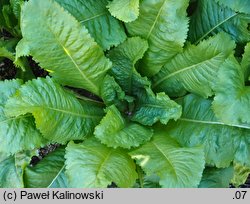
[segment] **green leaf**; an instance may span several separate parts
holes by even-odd
[[[199,145],[203,145],[205,153],[206,163],[210,165],[214,165],[219,168],[224,168],[229,166],[233,160],[244,165],[250,165],[249,156],[250,158],[250,127],[242,125],[228,125],[218,120],[213,113],[211,105],[212,101],[210,100],[201,98],[195,95],[190,94],[177,102],[183,107],[182,117],[176,122],[171,121],[165,129],[166,133],[175,139],[184,146],[193,147]]]
[[[106,75],[106,77],[104,79],[103,84],[101,88],[101,96],[105,104],[105,105],[110,106],[114,104],[120,110],[125,110],[126,108],[126,98],[127,98],[124,91],[123,91],[119,85],[112,76]]]
[[[232,166],[231,166],[227,168],[220,168],[222,169],[211,167],[206,167],[203,173],[202,179],[199,185],[199,188],[229,188],[229,186],[231,179],[232,179],[234,174],[234,170]]]
[[[152,136],[153,135],[153,131],[151,128],[142,126],[142,125],[126,120],[115,106],[110,106],[110,107],[106,109],[106,117],[105,115],[98,126],[96,126],[94,134],[96,138],[97,138],[104,144],[110,147],[116,148],[118,147],[127,148],[136,147],[144,143],[149,140]]]
[[[15,60],[14,50],[16,45],[18,41],[15,39],[8,40],[4,40],[0,38],[0,57],[4,57],[9,59],[13,61]]]
[[[4,28],[6,25],[4,17],[2,12],[3,8],[3,6],[8,4],[9,3],[8,0],[0,0],[0,29]]]
[[[235,163],[234,166],[234,176],[231,181],[232,183],[235,187],[239,187],[241,185],[245,183],[250,173],[250,167],[243,166],[239,164]]]
[[[116,19],[110,15],[108,9],[105,7],[109,4],[107,0],[97,0],[99,1],[93,0],[55,0],[73,15],[80,23],[86,27],[91,35],[100,46],[105,50],[110,49],[110,47],[118,45],[126,39],[126,35],[123,27],[121,23]]]
[[[50,70],[50,75],[54,78],[61,84],[85,89],[95,94],[99,95],[100,87],[107,70],[110,68],[111,64],[109,60],[105,57],[101,47],[97,45],[88,33],[87,29],[83,26],[57,3],[51,0],[45,0],[41,1],[37,0],[32,0],[24,4],[22,11],[21,24],[23,39],[18,45],[17,50],[17,59],[22,56],[31,55],[39,64],[42,68]],[[34,30],[36,31],[36,35],[34,35]],[[38,19],[35,22],[34,19]]]
[[[250,0],[236,0],[238,1],[234,0],[214,0],[217,2],[234,10],[235,11],[244,13],[249,14],[250,14]]]
[[[138,101],[136,105],[135,111],[131,119],[144,125],[152,125],[157,122],[159,121],[163,124],[167,124],[170,119],[172,119],[177,120],[181,115],[181,106],[177,104],[177,103],[173,101],[164,93],[157,93],[156,95],[150,90],[152,89],[146,89],[146,91],[144,91],[138,92]]]
[[[101,96],[106,106],[108,106],[115,105],[118,109],[118,110],[122,112],[126,112],[130,103],[134,102],[134,98],[130,96],[125,95],[125,93],[121,88],[117,82],[115,81],[114,77],[110,76],[111,75],[106,75],[106,76],[104,79],[103,84],[101,88]]]
[[[24,0],[10,0],[10,4],[12,8],[14,14],[17,19],[21,18],[20,17],[21,9],[22,4],[23,6]]]
[[[244,71],[244,76],[245,80],[249,80],[248,79],[250,76],[250,43],[247,43],[246,47],[245,45],[244,53],[242,58],[241,65]]]
[[[218,118],[225,123],[230,125],[233,124],[241,125],[242,124],[248,124],[250,127],[250,115],[245,113],[250,113],[250,87],[246,87],[245,84],[244,69],[242,68],[234,57],[235,56],[230,56],[221,67],[218,74],[218,80],[214,88],[216,96],[215,96],[213,104],[213,109],[217,118]]]
[[[75,144],[72,142],[69,143],[66,149],[66,174],[68,175],[70,187],[79,188],[104,188],[108,186],[111,182],[115,182],[119,187],[132,187],[136,181],[137,175],[135,169],[135,165],[133,161],[127,154],[125,150],[108,148],[104,145],[100,144],[96,139],[92,138],[79,144]]]
[[[11,35],[15,37],[20,38],[21,34],[19,26],[18,21],[15,16],[12,9],[11,4],[10,6],[8,1],[8,4],[2,6],[2,16],[4,20],[3,21],[3,25],[4,29],[6,29]]]
[[[48,76],[46,79],[40,78],[28,82],[19,89],[14,96],[9,99],[6,105],[6,109],[5,111],[8,116],[20,116],[27,113],[32,113],[36,121],[36,125],[43,135],[52,142],[65,143],[70,140],[82,140],[86,136],[91,134],[94,128],[99,122],[103,113],[102,109],[92,104],[92,105],[83,102],[81,103],[70,93],[66,91],[51,79]]]
[[[135,66],[134,66],[137,61],[142,58],[148,47],[147,41],[142,39],[139,37],[131,37],[133,38],[129,38],[123,43],[109,52],[108,56],[111,60],[113,63],[112,69],[110,70],[110,74],[115,78],[117,82],[121,87],[127,94],[132,95],[136,93],[134,92],[137,92],[139,88],[143,88],[146,86],[150,86],[150,83],[146,77],[141,77],[141,75],[136,71]]]
[[[0,57],[4,57],[9,59],[13,61],[15,60],[15,58],[14,54],[9,51],[4,47],[0,47]]]
[[[159,176],[158,176],[154,174],[155,175],[146,176],[144,177],[143,182],[143,188],[161,188],[161,186],[159,184],[160,179]]]
[[[149,176],[143,175],[144,176],[140,179],[142,180],[137,181],[137,182],[133,188],[161,188],[160,184],[159,183],[160,177],[154,174]]]
[[[157,174],[160,178],[160,185],[165,188],[197,187],[201,179],[203,168],[204,170],[204,157],[203,148],[200,147],[186,148],[181,147],[176,141],[170,138],[166,132],[162,131],[157,131],[154,136],[152,140],[139,148],[129,153],[137,162],[142,168],[147,175]]]
[[[234,11],[229,8],[220,5],[215,2],[215,0],[200,0],[196,2],[198,3],[197,8],[195,12],[191,17],[189,33],[189,39],[193,42],[197,43],[206,38],[212,35],[214,35],[223,31],[229,34],[232,38],[238,42],[244,43],[250,40],[250,33],[248,29],[248,25],[250,22],[250,16],[240,13]],[[238,0],[233,2],[239,2]]]
[[[129,38],[124,42],[109,52],[109,56],[112,59],[116,57],[123,57],[129,59],[133,65],[139,60],[143,58],[144,54],[147,50],[148,49],[148,45],[147,41],[139,37],[133,37]]]
[[[64,160],[65,151],[64,147],[59,147],[61,148],[58,148],[53,152],[49,154],[39,162],[39,163],[32,167],[32,166],[27,167],[24,172],[24,179],[25,187],[32,188],[45,188],[50,187],[63,188],[67,188],[67,178],[65,174],[65,167],[64,163],[65,159]]]
[[[16,45],[18,42],[18,40],[13,38],[13,39],[8,40],[4,40],[0,39],[0,57],[8,58],[10,60],[14,62],[15,60],[15,49]],[[24,59],[19,59],[17,63],[16,64],[15,63],[16,67],[19,67],[23,70],[21,71],[25,71],[27,66]]]
[[[10,80],[0,81],[0,94],[1,96],[0,101],[1,107],[0,105],[1,109],[1,112],[0,117],[4,115],[2,115],[3,113],[3,107],[6,102],[10,96],[11,96],[20,88],[23,83],[22,80],[18,79],[12,79],[14,80]]]
[[[133,36],[140,36],[147,40],[149,44],[149,49],[146,53],[142,61],[141,65],[140,70],[144,75],[151,76],[157,73],[166,62],[178,53],[182,52],[182,48],[184,44],[185,40],[187,36],[188,26],[188,19],[186,16],[186,11],[188,4],[188,0],[143,0],[140,6],[140,13],[139,18],[135,21],[131,23],[126,24],[129,34]]]
[[[109,2],[108,6],[107,6],[110,12],[113,16],[126,23],[131,22],[137,19],[139,15],[139,0],[114,0],[111,2]]]
[[[41,135],[39,131],[35,128],[34,118],[30,115],[26,115],[15,117],[9,117],[5,115],[4,111],[4,107],[8,99],[20,88],[23,81],[19,80],[0,81],[0,119],[0,151],[5,153],[9,155],[9,154],[13,154],[25,150],[29,150],[38,147],[43,146],[47,142]]]
[[[23,182],[21,174],[22,169],[20,167],[16,167],[15,162],[15,157],[13,156],[11,156],[4,159],[2,157],[0,160],[0,188],[23,188]]]
[[[38,155],[38,151],[36,147],[35,149],[26,150],[21,152],[19,152],[14,155],[15,159],[15,164],[16,168],[21,168],[22,170],[23,171],[19,171],[20,175],[22,175],[23,178],[24,171],[27,166],[30,165],[31,161],[31,159],[34,155]]]
[[[230,39],[230,37],[224,33],[221,33],[204,41],[203,41],[197,46],[189,44],[186,48],[183,53],[179,54],[166,64],[157,75],[153,77],[153,89],[158,92],[161,91],[167,92],[166,93],[171,96],[181,96],[187,91],[198,94],[204,97],[210,96],[213,94],[212,87],[211,87],[216,80],[216,77],[220,66],[224,61],[232,52],[235,46],[234,41]]]

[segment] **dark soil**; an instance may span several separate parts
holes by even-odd
[[[50,153],[56,150],[60,145],[61,144],[50,144],[44,147],[39,149],[38,152],[38,156],[34,156],[31,158],[30,165],[33,166],[34,166],[46,156]]]
[[[55,151],[60,145],[61,144],[49,144],[48,146],[41,148],[40,148],[38,153],[40,158],[43,158],[51,152]]]
[[[68,87],[68,86],[66,87],[72,90],[78,94],[85,97],[89,98],[96,101],[102,102],[102,99],[97,96],[94,94],[90,92],[89,92],[86,90],[78,88]]]
[[[118,188],[118,187],[113,181],[111,184],[106,187],[110,188]]]
[[[39,164],[40,158],[38,156],[33,156],[31,157],[30,166],[35,166],[38,162]]]
[[[37,63],[30,57],[29,56],[28,61],[30,66],[33,73],[36,77],[45,77],[49,75],[49,73],[45,70],[40,67],[38,63]]]
[[[0,61],[0,80],[11,79],[13,79],[15,76],[17,72],[15,67],[12,61],[8,59],[5,58],[3,61]]]
[[[192,1],[191,3],[190,1],[189,7],[188,5],[187,12],[189,17],[192,16],[195,11],[197,7],[197,3],[198,5],[197,1]]]
[[[9,33],[9,32],[4,29],[3,28],[0,34],[0,38],[2,35],[4,38],[5,39],[9,39],[14,37]]]

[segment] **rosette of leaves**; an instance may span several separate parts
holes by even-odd
[[[2,37],[0,41],[0,61],[9,59],[17,66],[18,74],[11,80],[0,81],[0,187],[74,188],[106,188],[112,184],[121,187],[205,188],[228,187],[230,182],[237,186],[246,181],[250,166],[250,108],[249,75],[250,66],[249,31],[247,26],[249,22],[248,0],[240,0],[241,4],[225,0],[174,1],[170,0],[123,0],[119,1],[69,0],[45,0],[15,1],[1,0],[0,23],[1,34],[8,32],[11,38]],[[35,155],[39,157],[38,150],[56,142],[58,147],[35,164],[30,161]],[[31,74],[32,66],[30,58],[34,60],[41,69],[47,70],[48,75],[44,78]]]

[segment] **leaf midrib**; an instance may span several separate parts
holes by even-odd
[[[1,124],[1,123],[5,123],[5,122],[17,120],[23,118],[28,118],[32,116],[29,115],[20,115],[20,116],[8,118],[4,120],[0,121],[0,126]]]
[[[77,19],[80,23],[84,23],[88,21],[92,20],[101,16],[108,15],[108,11],[103,11],[97,14],[93,15],[90,17],[85,18],[85,16],[81,16],[83,17],[82,19],[84,20]],[[69,7],[72,7],[74,9],[75,7],[70,4],[66,3],[63,3]],[[79,0],[80,5],[81,3],[83,7],[85,7],[84,3],[80,1]],[[78,10],[79,12],[81,11],[79,10]]]
[[[168,157],[160,147],[153,141],[152,142],[152,143],[156,148],[166,159],[170,165],[173,170],[174,175],[176,179],[178,178],[177,175],[177,173],[174,167],[174,166]]]
[[[97,14],[85,19],[80,21],[80,23],[84,23],[88,21],[93,20],[96,18],[107,15],[109,13],[107,12],[104,12]]]
[[[98,167],[96,171],[96,178],[94,182],[95,182],[100,179],[99,176],[99,175],[101,171],[101,170],[109,158],[111,154],[113,151],[114,150],[110,149],[106,156],[107,157],[103,157],[102,155],[103,160],[99,166]]]
[[[92,186],[94,182],[95,186],[96,186],[96,182],[100,180],[100,179],[99,175],[103,167],[107,162],[107,161],[112,153],[113,153],[113,149],[109,149],[106,155],[105,156],[96,151],[93,152],[96,152],[100,157],[101,159],[102,157],[102,160],[98,167],[97,168],[95,172],[96,172],[95,179],[87,186]],[[86,149],[92,152],[94,150],[92,149],[87,147],[83,147]]]
[[[160,109],[167,110],[165,109],[170,107],[166,105],[168,104],[167,103],[160,105],[154,104],[150,104],[146,103],[142,105],[142,107],[146,106],[147,107]]]
[[[71,61],[75,66],[76,69],[80,74],[85,81],[92,87],[93,87],[93,91],[94,93],[98,93],[98,89],[99,90],[97,86],[91,81],[88,78],[80,68],[76,61],[74,59],[71,55],[71,54],[67,49],[61,42],[60,39],[53,31],[50,27],[51,26],[47,25],[48,30],[53,34],[54,38],[59,45],[63,48],[64,53],[68,56]]]
[[[13,158],[15,163],[15,171],[16,175],[19,175],[19,178],[18,178],[20,182],[21,183],[23,188],[24,188],[24,179],[21,179],[20,176],[20,170],[17,169],[20,168],[22,169],[22,177],[24,173],[23,171],[25,170],[20,166],[16,165],[16,158],[17,160],[16,156],[16,154]]]
[[[162,12],[164,6],[166,2],[166,0],[164,0],[164,1],[159,10],[156,17],[154,22],[150,29],[150,30],[147,36],[146,37],[147,41],[148,40],[152,33],[154,28],[155,28],[157,22]]]
[[[211,60],[217,57],[220,53],[217,54],[210,58],[198,63],[194,64],[190,66],[179,69],[178,67],[177,71],[175,71],[165,76],[161,79],[157,81],[157,82],[152,85],[152,88],[155,88],[156,87],[164,81],[170,78],[175,76],[176,75],[181,74],[183,72],[189,71],[191,69],[195,69],[202,68],[199,65],[203,64],[210,61]]]
[[[234,14],[225,19],[213,27],[202,36],[193,44],[197,44],[212,32],[220,26],[233,18],[239,14],[240,13],[234,13]]]
[[[81,117],[86,118],[101,118],[101,116],[96,116],[85,114],[80,114],[66,110],[52,107],[46,106],[42,106],[42,105],[40,106],[32,106],[32,108],[47,109],[54,111],[60,112],[63,113],[70,115]]]
[[[235,124],[231,124],[231,125],[223,123],[224,122],[214,121],[209,121],[201,120],[186,118],[180,118],[177,120],[188,122],[198,123],[210,125],[219,125],[233,127],[237,128],[250,129],[250,126],[242,125]]]
[[[52,187],[51,186],[59,176],[62,172],[66,166],[66,164],[64,164],[60,170],[51,182],[47,187],[48,188]]]

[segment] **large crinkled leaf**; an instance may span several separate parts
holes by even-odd
[[[234,42],[228,35],[224,33],[220,33],[220,34],[203,41],[197,46],[189,44],[186,48],[183,53],[179,54],[166,64],[161,70],[158,74],[153,77],[153,89],[158,92],[161,91],[167,92],[166,93],[171,96],[178,96],[182,95],[187,91],[198,94],[204,97],[206,97],[213,95],[212,87],[211,87],[216,80],[217,73],[220,66],[225,60],[232,52],[235,46]]]
[[[104,188],[108,186],[112,182],[116,183],[120,187],[132,187],[136,181],[137,175],[135,169],[135,165],[133,161],[129,156],[125,150],[109,148],[99,142],[95,139],[91,138],[79,144],[75,144],[72,142],[69,143],[66,149],[66,174],[68,175],[70,187],[79,188]]]
[[[147,175],[157,174],[160,178],[159,184],[163,187],[168,188],[197,187],[200,182],[205,163],[204,159],[204,155],[203,148],[199,147],[195,147],[189,148],[181,147],[176,141],[169,137],[167,133],[163,131],[157,131],[154,135],[152,140],[135,150],[129,153],[137,162],[142,168]]]
[[[0,157],[0,188],[22,188],[24,187],[23,183],[22,174],[20,173],[22,170],[21,168],[16,166],[15,159],[14,155],[9,157],[3,158]],[[0,152],[0,156],[2,156],[1,154]]]
[[[104,144],[110,147],[116,148],[118,147],[127,148],[136,147],[144,143],[149,140],[152,136],[153,134],[153,130],[149,127],[145,127],[137,123],[128,121],[128,120],[124,118],[117,108],[115,106],[111,106],[106,110],[106,114],[98,126],[96,126],[94,134],[96,138],[97,138]]]
[[[151,76],[157,73],[166,62],[178,53],[180,53],[184,44],[187,35],[188,27],[188,19],[186,16],[186,11],[188,4],[188,0],[143,0],[140,6],[140,13],[139,18],[135,21],[131,23],[126,24],[129,33],[133,36],[140,36],[147,40],[149,44],[149,49],[146,53],[142,61],[140,68],[140,70],[144,75]]]
[[[108,49],[113,46],[116,46],[122,42],[126,39],[126,35],[123,27],[121,23],[116,19],[110,15],[108,9],[105,7],[109,4],[107,0],[55,0],[73,15],[80,23],[86,27],[91,35],[95,40],[104,50]]]
[[[250,33],[248,29],[248,26],[250,22],[250,16],[248,15],[236,12],[227,7],[221,6],[213,0],[200,0],[196,2],[198,3],[197,8],[195,12],[191,17],[189,33],[189,39],[193,42],[199,42],[205,38],[223,31],[229,34],[232,38],[238,42],[242,42],[242,43],[246,42],[250,40]],[[240,0],[236,0],[233,2],[237,2]]]
[[[127,22],[125,23],[131,22],[137,19],[139,15],[139,0],[113,0],[113,1],[109,3],[107,7],[112,15],[122,21]]]
[[[181,115],[181,106],[177,104],[177,103],[173,101],[164,93],[157,93],[156,95],[150,90],[152,89],[145,89],[147,90],[142,90],[138,93],[138,97],[135,109],[131,119],[144,125],[152,125],[157,122],[159,121],[163,124],[167,124],[170,119],[172,119],[177,120]]]
[[[87,103],[80,103],[71,93],[67,92],[51,79],[48,76],[46,79],[40,78],[28,82],[19,89],[14,96],[11,97],[7,102],[5,111],[8,116],[20,116],[27,113],[32,113],[35,118],[37,128],[39,129],[44,136],[46,138],[53,142],[64,143],[70,140],[82,140],[86,135],[90,135],[95,127],[101,119],[103,110],[93,104],[91,105]]]
[[[225,6],[229,7],[234,10],[238,12],[242,12],[245,13],[250,14],[250,0],[214,0],[217,2]]]
[[[249,138],[250,131],[250,127],[242,125],[228,125],[218,120],[215,116],[212,110],[211,104],[213,100],[204,99],[195,95],[190,94],[178,101],[183,108],[183,112],[181,118],[176,122],[170,122],[166,128],[166,132],[172,137],[178,140],[182,145],[190,147],[194,147],[198,145],[203,145],[205,152],[206,163],[210,165],[214,165],[219,168],[224,168],[229,166],[232,161],[240,162],[241,164],[250,166],[250,136]]]
[[[243,166],[239,164],[235,163],[234,164],[234,175],[231,181],[234,186],[237,187],[238,187],[246,182],[248,177],[250,174],[250,167]]]
[[[44,188],[51,187],[62,188],[66,188],[67,186],[67,178],[65,174],[65,167],[64,163],[65,159],[64,160],[65,151],[64,147],[60,147],[53,152],[48,155],[44,158],[37,164],[34,166],[30,166],[25,169],[24,174],[24,179],[25,187],[32,188]]]
[[[79,88],[83,88],[95,94],[99,95],[100,87],[107,70],[110,68],[111,64],[109,60],[105,57],[101,47],[99,46],[89,34],[87,29],[57,3],[51,0],[31,0],[23,5],[21,20],[21,26],[23,38],[17,47],[17,58],[24,55],[31,55],[35,61],[39,62],[42,68],[50,70],[50,75],[63,85],[67,85]],[[35,22],[34,19],[38,19]],[[36,34],[34,36],[34,30]]]
[[[133,38],[129,38],[123,43],[109,52],[108,56],[111,60],[113,63],[112,69],[110,70],[110,74],[115,78],[117,82],[121,87],[127,94],[132,95],[136,93],[134,92],[137,92],[139,88],[143,88],[146,86],[150,86],[150,83],[146,77],[141,77],[141,75],[137,72],[135,68],[135,64],[138,60],[142,58],[148,47],[147,41],[142,39],[139,37],[131,37]]]
[[[245,85],[244,69],[242,68],[234,57],[235,56],[230,56],[221,67],[218,76],[217,82],[214,89],[216,95],[214,99],[213,106],[212,106],[216,116],[222,121],[227,124],[232,125],[230,124],[235,124],[240,125],[244,123],[250,125],[250,109],[250,87],[246,86]]]
[[[25,150],[29,150],[38,147],[43,146],[47,141],[42,137],[41,133],[37,130],[34,122],[34,118],[30,115],[26,115],[15,117],[9,117],[5,115],[4,111],[4,107],[8,99],[20,88],[23,81],[19,80],[0,81],[0,151],[9,154],[13,154]]]
[[[229,188],[229,186],[230,182],[233,177],[234,173],[234,170],[232,166],[231,166],[227,168],[221,168],[221,169],[213,167],[206,167],[203,173],[202,179],[199,185],[199,188]]]
[[[241,65],[244,71],[244,76],[245,80],[248,80],[250,76],[250,43],[247,43],[246,47],[245,45],[244,53],[242,58]]]

